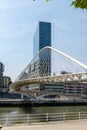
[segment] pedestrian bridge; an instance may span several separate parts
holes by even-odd
[[[87,73],[80,73],[78,74],[69,74],[57,76],[47,76],[43,77],[33,78],[21,80],[19,80],[13,83],[11,88],[13,92],[14,91],[19,91],[22,86],[24,86],[34,84],[46,84],[51,83],[49,84],[53,83],[68,82],[74,81],[83,82],[87,81]]]
[[[58,50],[48,46],[40,50],[33,59],[27,66],[20,74],[14,82],[12,83],[11,88],[12,91],[21,91],[21,87],[34,84],[48,84],[55,83],[76,81],[81,82],[86,82],[87,80],[87,76],[86,69],[87,71],[87,66],[82,63],[74,58]]]

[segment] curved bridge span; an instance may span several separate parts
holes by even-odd
[[[19,91],[23,85],[24,86],[35,84],[47,84],[65,82],[77,81],[80,82],[86,82],[87,80],[87,75],[86,70],[87,72],[87,66],[74,58],[56,49],[52,47],[47,46],[47,47],[42,48],[36,55],[33,59],[27,66],[20,74],[17,78],[15,82],[13,84],[12,82],[11,89],[13,91]],[[74,71],[72,70],[72,63],[79,66],[81,70],[82,69],[80,72]],[[65,64],[65,60],[68,61],[72,62],[70,65],[72,71],[69,70],[69,65],[66,69]],[[61,59],[63,58],[64,60],[61,65],[59,59],[56,59],[56,56],[62,56]],[[54,73],[57,71],[59,73]],[[53,58],[52,60],[52,56],[54,56]],[[63,72],[65,73],[60,73]],[[54,60],[55,58],[55,62]],[[53,64],[52,62],[53,60]],[[63,68],[60,68],[61,67]]]
[[[42,48],[34,57],[31,61],[19,75],[16,80],[17,81],[23,78],[24,73],[28,71],[30,66],[31,66],[35,59],[41,55],[41,52],[44,56],[43,51],[44,53],[46,49],[47,51],[46,53],[48,53],[48,49],[49,50],[54,52],[59,55],[60,55],[65,58],[69,60],[70,61],[71,61],[76,64],[82,68],[86,71],[87,69],[87,65],[84,64],[72,57],[54,48],[49,46],[45,46],[47,47]],[[53,64],[55,64],[54,62]],[[45,54],[45,55],[46,55],[47,54]],[[55,57],[54,56],[54,58],[55,58]],[[63,63],[62,62],[62,64],[63,64]],[[74,73],[75,73],[75,72],[74,71]],[[49,73],[49,75],[50,75],[50,74]]]
[[[81,73],[77,74],[68,74],[57,76],[50,76],[42,77],[27,79],[17,81],[12,84],[11,89],[13,91],[19,91],[22,86],[33,84],[42,84],[53,83],[68,82],[74,81],[83,82],[87,81],[87,73]]]

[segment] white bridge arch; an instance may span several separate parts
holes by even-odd
[[[22,86],[32,84],[37,84],[52,83],[60,82],[73,81],[83,81],[87,80],[87,73],[86,75],[87,66],[74,58],[56,49],[52,47],[47,46],[43,48],[35,55],[35,57],[33,59],[21,73],[16,80],[11,86],[11,89],[14,91],[18,89],[19,90]],[[29,78],[27,74],[26,76],[27,73],[28,75],[29,68],[32,63],[38,56],[42,51],[47,50],[45,49],[49,49],[61,55],[71,61],[72,61],[77,64],[86,71],[83,73],[82,73],[74,74],[76,73],[72,74],[67,74],[56,76],[57,75],[53,76],[47,76],[39,77]],[[25,75],[25,79],[24,76],[24,74]]]

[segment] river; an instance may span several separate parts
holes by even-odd
[[[16,114],[18,115],[21,114],[19,115],[24,114],[33,114],[48,113],[55,113],[70,112],[87,112],[87,106],[58,106],[54,107],[50,106],[52,107],[29,107],[31,108],[27,107],[0,107],[0,115],[3,115],[1,116],[6,115],[16,115]]]

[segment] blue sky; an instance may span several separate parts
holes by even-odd
[[[62,51],[77,59],[85,64],[87,64],[87,12],[86,10],[76,9],[72,6],[70,6],[72,0],[50,0],[50,2],[46,3],[45,0],[38,0],[35,2],[32,0],[0,0],[0,60],[5,66],[4,76],[5,75],[11,76],[11,77],[14,81],[19,74],[27,65],[32,59],[33,53],[33,37],[39,21],[44,21],[53,23],[52,24],[52,45],[53,47]]]

